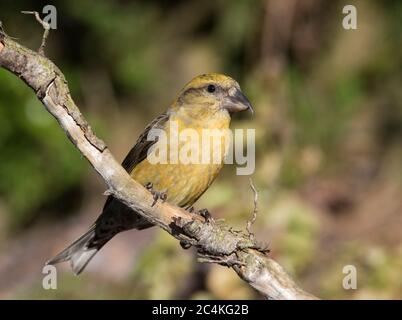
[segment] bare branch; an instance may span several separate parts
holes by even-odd
[[[46,22],[41,19],[39,13],[36,11],[20,11],[24,14],[30,14],[34,15],[36,20],[41,24],[44,30],[44,33],[43,33],[41,45],[38,50],[38,53],[44,56],[44,49],[46,45],[46,41],[49,34],[50,28],[50,24]]]
[[[251,230],[252,225],[254,224],[257,218],[258,210],[258,193],[255,187],[251,178],[249,180],[250,182],[250,186],[253,192],[254,196],[253,202],[254,204],[253,214],[250,220],[247,221],[247,224],[246,229],[250,236],[254,238],[254,235]]]
[[[235,270],[240,277],[267,298],[272,299],[312,299],[316,298],[300,289],[284,270],[274,261],[264,254],[265,250],[260,248],[247,233],[233,230],[222,223],[209,223],[197,214],[193,214],[173,205],[159,201],[152,206],[154,200],[152,194],[144,187],[132,179],[115,159],[103,141],[97,138],[71,97],[67,83],[63,74],[49,59],[23,46],[6,36],[4,32],[0,29],[0,66],[19,77],[30,87],[34,90],[38,98],[49,112],[56,118],[70,140],[100,175],[106,183],[108,192],[152,223],[160,227],[182,242],[195,247],[201,258],[230,267]]]

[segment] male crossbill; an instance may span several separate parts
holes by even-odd
[[[185,85],[167,111],[153,120],[139,137],[136,143],[121,164],[133,179],[145,186],[152,186],[152,192],[162,192],[169,203],[186,208],[190,208],[208,188],[217,176],[223,164],[223,153],[218,162],[202,163],[189,163],[185,164],[171,161],[167,163],[150,163],[148,156],[159,147],[159,152],[164,148],[171,148],[171,143],[167,138],[167,147],[159,146],[163,141],[146,139],[151,130],[160,129],[167,133],[173,122],[178,128],[179,133],[186,129],[192,129],[199,133],[202,129],[228,129],[232,113],[251,109],[250,103],[241,91],[239,85],[233,78],[220,74],[206,74],[195,78]],[[53,264],[69,260],[74,273],[79,274],[85,267],[94,255],[117,233],[134,228],[140,230],[153,226],[148,221],[114,198],[110,195],[105,203],[102,213],[88,231],[68,247],[47,263]],[[205,151],[199,144],[192,144],[190,148],[196,149],[201,153]]]

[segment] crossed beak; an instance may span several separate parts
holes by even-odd
[[[225,97],[224,106],[225,109],[232,113],[248,110],[253,114],[254,112],[251,104],[247,97],[243,94],[241,90],[237,88],[235,88]]]

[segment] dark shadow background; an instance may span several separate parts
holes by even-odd
[[[260,213],[254,228],[259,239],[270,244],[273,257],[283,264],[305,289],[323,298],[402,298],[402,215],[402,45],[402,3],[398,1],[234,0],[230,1],[87,1],[53,1],[58,11],[58,29],[51,32],[45,52],[65,73],[74,98],[100,137],[105,140],[118,160],[123,158],[147,123],[166,109],[181,87],[195,75],[214,71],[228,74],[237,79],[255,107],[255,117],[236,117],[232,127],[256,128],[257,144],[256,170],[253,178],[260,195]],[[99,213],[105,199],[103,182],[68,141],[56,122],[44,109],[31,91],[15,76],[0,69],[0,298],[220,298],[259,298],[233,272],[223,267],[196,264],[193,251],[183,251],[176,241],[160,230],[122,233],[109,243],[79,277],[74,277],[66,264],[58,267],[58,290],[44,290],[41,284],[43,263],[85,231]],[[236,176],[234,166],[227,167],[196,207],[208,207],[215,217],[224,218],[234,227],[243,228],[252,210],[252,196],[247,177]],[[20,1],[0,2],[0,18],[7,33],[31,48],[39,48],[42,30],[33,17],[20,14],[21,10],[41,10],[48,1]],[[358,30],[342,29],[342,7],[354,3],[358,14]],[[343,290],[344,265],[355,265],[358,273],[358,290]]]

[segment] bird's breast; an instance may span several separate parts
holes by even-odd
[[[151,182],[155,191],[166,192],[168,202],[180,206],[190,206],[207,190],[222,168],[224,159],[231,141],[229,129],[229,120],[225,118],[217,118],[214,124],[212,119],[189,126],[187,122],[176,119],[168,121],[164,129],[165,136],[158,140],[147,157],[134,168],[131,175],[136,181],[144,185]]]

